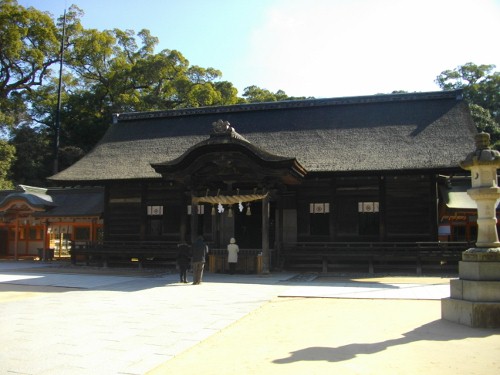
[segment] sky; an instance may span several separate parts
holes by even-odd
[[[468,62],[478,64],[495,64],[500,71],[500,0],[141,0],[17,0],[20,5],[50,12],[55,17],[62,15],[65,9],[74,3],[85,12],[82,23],[85,28],[135,30],[148,29],[160,42],[155,53],[164,49],[177,50],[193,65],[221,70],[223,80],[233,83],[241,97],[244,88],[253,85],[272,91],[283,90],[287,95],[321,98],[366,95],[402,90],[410,92],[435,91],[441,90],[433,81],[442,71],[455,68]]]

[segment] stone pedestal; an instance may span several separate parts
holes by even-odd
[[[443,319],[477,328],[500,328],[500,248],[472,248],[463,253],[462,260],[459,264],[459,279],[451,280],[450,285],[450,298],[442,299],[441,310]]]
[[[459,264],[459,279],[450,281],[450,298],[442,299],[442,318],[447,320],[477,328],[500,328],[500,244],[496,226],[497,222],[496,211],[498,202],[500,198],[500,190],[498,183],[497,169],[500,168],[500,152],[489,147],[490,137],[487,133],[480,133],[475,136],[476,150],[468,154],[465,160],[459,164],[462,168],[471,172],[472,188],[468,190],[468,194],[476,202],[477,212],[478,238],[476,242],[476,248],[472,248],[462,253],[462,260]]]

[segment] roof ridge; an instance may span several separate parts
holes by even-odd
[[[344,105],[404,101],[447,99],[453,98],[459,101],[463,99],[462,90],[451,90],[447,91],[422,92],[406,93],[384,94],[330,98],[295,100],[291,100],[272,102],[266,102],[246,104],[189,108],[171,110],[155,111],[117,113],[113,114],[113,123],[126,121],[192,115],[239,112],[261,110],[265,110],[327,106],[338,105]]]

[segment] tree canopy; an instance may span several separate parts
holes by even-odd
[[[4,177],[11,176],[13,182],[40,185],[50,173],[56,132],[60,132],[59,167],[67,167],[93,148],[108,128],[113,113],[122,112],[164,110],[203,106],[226,105],[267,100],[292,100],[282,90],[273,93],[255,86],[246,90],[242,98],[238,96],[238,92],[231,82],[222,80],[222,72],[214,68],[192,65],[179,51],[166,49],[155,52],[159,40],[146,29],[138,31],[114,29],[110,30],[85,29],[80,21],[85,12],[73,4],[64,15],[57,18],[31,7],[25,8],[13,0],[0,0],[0,130],[9,137],[9,145],[18,150],[17,158],[9,156],[0,167],[5,169]],[[56,120],[59,84],[58,66],[63,61],[60,121],[60,129],[56,129]]]
[[[495,71],[495,65],[478,65],[470,62],[451,70],[445,70],[436,78],[436,82],[441,88],[446,90],[455,89],[462,89],[465,98],[469,103],[472,116],[479,130],[490,133],[492,143],[495,148],[500,149],[500,72]]]
[[[15,157],[15,147],[4,140],[0,139],[0,189],[9,189],[13,187],[13,185],[10,174],[10,170]]]
[[[451,70],[443,71],[435,80],[441,88],[446,90],[453,89],[463,89],[464,95],[468,101],[488,110],[498,123],[500,119],[500,72],[495,71],[496,65],[478,65],[470,62]]]
[[[56,26],[49,15],[33,8],[26,8],[19,6],[15,0],[0,0],[0,124],[11,127],[26,119],[22,117],[25,113],[26,106],[22,95],[44,84],[44,79],[50,76],[51,72],[50,67],[59,60],[59,34]]]

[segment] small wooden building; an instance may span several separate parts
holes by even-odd
[[[0,257],[20,258],[27,257],[49,259],[69,256],[69,251],[73,245],[82,246],[102,240],[104,188],[43,188],[20,185],[14,190],[8,190],[0,191]]]
[[[444,202],[440,194],[441,177],[460,173],[459,163],[474,147],[475,126],[460,91],[449,91],[277,102],[150,112],[117,114],[108,132],[92,151],[74,165],[50,178],[54,182],[68,186],[95,185],[104,186],[104,244],[118,243],[122,251],[131,243],[138,252],[153,243],[175,244],[202,234],[215,252],[225,247],[231,237],[235,237],[241,248],[261,257],[263,270],[311,259],[320,261],[324,270],[343,257],[362,255],[372,263],[390,257],[395,245],[405,248],[439,241],[440,207]]]
[[[472,242],[477,239],[477,204],[467,193],[472,184],[470,175],[459,175],[443,178],[443,182],[439,185],[441,201],[439,216],[440,220],[439,225],[439,240],[444,241],[463,241]],[[497,219],[497,232],[498,230],[499,220],[500,214],[499,205],[497,205],[496,213]]]

